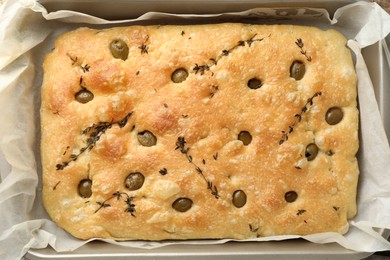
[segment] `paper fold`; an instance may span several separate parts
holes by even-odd
[[[250,22],[265,23],[290,23],[315,26],[325,29],[333,28],[344,34],[349,40],[348,45],[356,55],[356,71],[358,75],[358,88],[361,124],[361,139],[359,157],[360,174],[358,196],[358,214],[350,223],[350,231],[345,235],[330,233],[308,235],[302,238],[315,243],[327,243],[336,242],[348,249],[363,252],[372,252],[390,249],[390,243],[379,234],[375,228],[390,229],[390,151],[376,101],[371,81],[360,49],[372,44],[384,38],[390,31],[390,16],[375,3],[359,2],[341,8],[335,12],[334,18],[330,21],[329,14],[324,10],[309,8],[286,9],[280,8],[260,8],[243,12],[207,15],[180,15],[157,13],[147,13],[136,19],[117,21],[108,21],[88,15],[70,11],[60,11],[49,13],[37,1],[31,0],[18,1],[12,0],[5,2],[0,11],[0,121],[2,125],[0,129],[0,220],[0,259],[19,259],[31,248],[45,248],[49,245],[59,252],[74,250],[89,242],[77,240],[55,225],[48,217],[41,204],[41,193],[39,151],[39,119],[40,87],[42,79],[41,64],[45,53],[52,48],[54,38],[63,32],[82,26],[100,27],[129,24],[140,21],[163,20],[195,23],[201,19],[209,19],[217,21],[235,20],[250,16]],[[222,240],[206,240],[166,242],[129,241],[125,242],[105,241],[123,246],[142,248],[153,248],[173,244],[196,244],[225,243],[228,239]],[[264,241],[290,239],[300,236],[263,237],[252,241]]]

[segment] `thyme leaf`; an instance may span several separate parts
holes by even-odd
[[[124,118],[117,122],[118,126],[121,128],[122,128],[127,124],[128,120],[131,116],[133,112],[131,112],[127,114]]]
[[[239,42],[238,40],[237,46],[245,46],[245,41],[240,40]]]
[[[77,57],[72,57],[68,52],[67,55],[70,59],[72,62],[72,66],[76,64],[78,59]]]
[[[98,206],[99,204],[100,206],[98,210],[102,208],[112,207],[111,206],[111,205],[106,203],[106,201],[102,201],[104,202],[97,202]]]
[[[84,73],[87,72],[89,72],[90,67],[87,63],[85,66],[81,66],[82,69]]]
[[[303,48],[304,44],[301,38],[300,38],[298,39],[297,39],[296,43],[295,41],[296,45],[300,48]]]
[[[146,53],[144,54],[148,54],[148,50],[150,48],[145,44],[143,44],[139,47],[137,47],[141,50],[141,54]]]
[[[211,87],[212,89],[212,91],[209,95],[210,100],[213,96],[214,98],[215,93],[219,90],[219,87],[216,85],[212,85]]]
[[[213,58],[210,58],[212,59],[208,59],[212,62],[213,65],[217,65],[217,60]]]
[[[159,172],[161,175],[165,175],[169,173],[168,172],[166,168],[163,168],[159,170]]]
[[[65,155],[70,148],[70,146],[67,146],[63,154],[63,157]]]
[[[255,228],[250,224],[249,225],[250,231],[255,233],[256,232],[259,230],[259,227]]]
[[[57,186],[62,182],[60,181],[58,181],[54,186],[52,189],[54,190],[52,191],[56,190]]]
[[[335,153],[331,150],[330,149],[327,153],[328,156],[333,156],[334,154]]]

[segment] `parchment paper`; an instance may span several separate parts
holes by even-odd
[[[39,150],[39,122],[40,88],[42,77],[41,66],[44,54],[53,47],[53,39],[63,32],[82,26],[88,26],[98,28],[136,23],[201,23],[213,21],[238,21],[273,24],[279,23],[313,25],[324,29],[333,28],[340,31],[349,39],[348,45],[356,55],[356,69],[358,76],[358,88],[361,124],[360,133],[361,147],[358,155],[360,170],[358,197],[358,214],[350,223],[350,231],[345,235],[326,233],[309,235],[302,238],[317,243],[325,243],[336,242],[346,248],[357,251],[368,252],[390,250],[390,243],[378,233],[385,228],[390,229],[390,152],[371,82],[360,49],[383,39],[390,31],[390,16],[375,3],[358,2],[339,9],[331,20],[325,10],[311,8],[285,9],[256,9],[243,12],[212,15],[176,15],[150,12],[134,20],[109,21],[83,14],[69,11],[61,11],[49,13],[35,0],[18,1],[11,0],[5,2],[0,8],[0,259],[19,259],[31,248],[44,248],[49,245],[59,252],[74,250],[88,242],[75,239],[58,227],[49,219],[42,206],[41,199],[40,165]],[[173,244],[198,244],[223,243],[229,240],[165,242],[116,242],[107,240],[107,242],[129,247],[152,248]],[[252,239],[258,241],[280,240],[294,238],[299,236],[278,236]]]

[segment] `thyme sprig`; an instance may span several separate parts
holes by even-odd
[[[186,147],[186,142],[184,137],[178,137],[175,150],[179,150],[183,155],[184,153],[189,163],[191,163],[195,168],[195,169],[199,175],[201,175],[207,185],[207,189],[209,189],[212,195],[217,199],[219,199],[220,195],[218,193],[217,187],[209,180],[205,177],[205,176],[202,169],[196,164],[193,162],[193,158],[192,157],[189,153],[190,149],[190,147]]]
[[[210,71],[212,67],[217,65],[219,61],[220,60],[224,57],[228,56],[231,52],[241,47],[242,47],[246,46],[251,47],[254,42],[260,42],[264,40],[264,38],[256,38],[257,34],[255,34],[246,40],[241,40],[237,42],[234,46],[229,49],[226,49],[222,50],[220,54],[213,58],[210,58],[208,63],[202,64],[199,65],[197,62],[193,68],[193,72],[194,70],[195,74],[200,73],[200,75],[204,75],[206,71]],[[214,75],[213,71],[212,73],[212,77]],[[269,37],[271,36],[270,34]]]
[[[300,113],[294,115],[295,120],[293,124],[289,126],[287,131],[281,131],[282,133],[282,137],[280,141],[279,140],[279,145],[283,144],[286,141],[288,141],[289,135],[293,133],[294,129],[296,126],[302,119],[303,114],[309,110],[309,109],[311,105],[312,107],[314,98],[322,95],[322,92],[316,92],[312,97],[308,98],[306,103],[305,104],[301,109]]]
[[[85,72],[89,72],[90,68],[91,68],[88,64],[82,65],[82,61],[81,63],[78,59],[78,57],[72,57],[68,52],[67,55],[71,60],[72,62],[72,66],[76,65],[76,66],[80,67],[83,71],[85,74]]]
[[[100,139],[103,134],[114,125],[118,125],[122,129],[127,123],[129,119],[132,114],[132,112],[130,112],[122,119],[118,121],[110,122],[101,122],[95,123],[91,126],[88,127],[83,130],[82,130],[81,134],[86,135],[88,136],[86,140],[86,146],[82,147],[79,151],[80,152],[71,154],[69,160],[68,160],[56,165],[56,170],[62,170],[67,166],[73,161],[76,161],[80,155],[84,153],[86,151],[90,151],[96,144]],[[67,149],[69,149],[68,146]]]
[[[312,57],[308,55],[307,56],[307,51],[303,49],[304,45],[304,44],[301,38],[298,38],[296,42],[295,43],[300,49],[301,54],[303,54],[309,62],[312,60]]]
[[[100,209],[104,208],[111,207],[111,204],[106,203],[115,198],[117,198],[118,201],[123,196],[125,196],[125,200],[123,200],[126,204],[127,206],[125,210],[125,212],[131,213],[130,214],[134,217],[136,217],[135,214],[136,211],[135,206],[132,201],[133,201],[134,197],[130,197],[127,193],[118,191],[116,191],[116,192],[112,194],[112,196],[102,202],[96,202],[99,206],[99,208],[94,212],[97,213]]]
[[[141,54],[148,54],[149,47],[146,45],[146,43],[149,39],[149,35],[147,35],[146,39],[142,45],[138,47],[141,51]]]

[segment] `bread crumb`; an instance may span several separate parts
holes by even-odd
[[[181,191],[180,187],[175,183],[171,181],[167,180],[157,180],[153,185],[153,190],[152,188],[153,196],[164,200],[165,200],[177,194]]]
[[[225,70],[221,70],[217,73],[216,77],[218,81],[222,81],[228,78],[228,74],[229,75],[227,71]]]
[[[335,187],[334,187],[330,190],[330,194],[335,195],[338,191],[339,190]]]

